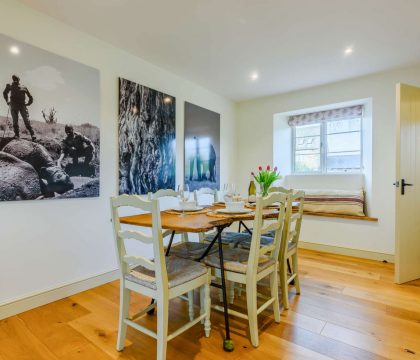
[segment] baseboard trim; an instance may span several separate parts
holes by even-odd
[[[299,243],[299,247],[305,249],[324,252],[341,255],[356,257],[373,260],[382,261],[386,261],[390,263],[394,263],[394,255],[356,249],[347,248],[343,247],[320,244],[301,241]]]
[[[0,305],[0,320],[20,313],[73,295],[104,284],[111,281],[118,279],[119,273],[117,269],[108,272],[95,275],[73,282],[64,284],[54,288],[49,289],[28,295],[21,298],[10,300]]]

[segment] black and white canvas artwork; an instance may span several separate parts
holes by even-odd
[[[185,102],[184,123],[185,151],[185,183],[189,185],[190,191],[205,187],[215,189],[220,189],[220,114],[190,103]]]
[[[176,108],[175,97],[152,89],[134,82],[120,78],[119,85],[119,194],[144,194],[162,189],[175,189],[175,120]]]
[[[99,72],[95,69],[71,60],[0,34],[0,85],[2,93],[0,101],[0,201],[92,197],[99,196],[99,150],[100,146],[99,87]]]

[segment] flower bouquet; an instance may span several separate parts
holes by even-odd
[[[268,191],[273,182],[277,180],[281,179],[280,173],[277,172],[277,167],[274,167],[274,169],[271,169],[269,165],[268,165],[264,171],[261,165],[258,169],[260,171],[256,174],[252,171],[251,174],[259,185],[261,194],[264,197],[268,195]]]

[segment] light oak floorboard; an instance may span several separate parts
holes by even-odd
[[[275,324],[270,308],[263,312],[258,318],[260,346],[256,349],[251,346],[246,321],[231,317],[231,331],[235,344],[235,352],[226,354],[222,348],[224,325],[222,314],[214,311],[211,318],[212,330],[210,338],[205,338],[202,325],[198,324],[168,343],[167,359],[233,360],[270,359],[299,360],[325,360],[416,359],[420,357],[420,280],[399,286],[393,283],[393,265],[376,261],[323,253],[317,251],[299,250],[302,296],[296,296],[293,288],[289,293],[290,309],[281,313],[281,324]],[[115,350],[117,332],[119,301],[119,282],[115,281],[104,285],[0,321],[0,360],[69,360],[152,359],[156,357],[156,341],[132,328],[128,329],[125,349],[122,353]],[[170,305],[169,326],[171,331],[188,321],[188,303],[176,298]],[[133,293],[130,311],[134,313],[149,304],[150,299]],[[141,325],[156,329],[156,316],[146,316],[138,320]],[[241,297],[236,296],[233,308],[244,310],[246,297],[243,293]],[[218,289],[212,289],[212,301],[219,304]],[[195,313],[199,313],[199,296],[195,294]]]

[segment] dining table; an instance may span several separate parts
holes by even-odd
[[[222,292],[223,307],[225,327],[225,338],[223,344],[224,351],[233,351],[234,347],[234,343],[230,336],[227,295],[224,268],[222,237],[222,232],[235,222],[242,222],[252,220],[254,219],[255,213],[251,206],[246,207],[252,210],[243,214],[235,213],[221,213],[220,210],[226,206],[222,203],[218,203],[210,206],[205,206],[202,211],[179,213],[170,209],[161,211],[161,226],[167,235],[171,234],[169,242],[166,251],[166,255],[169,255],[171,246],[176,233],[205,233],[215,229],[217,230],[213,238],[200,256],[192,260],[200,261],[208,254],[217,241],[220,262],[221,276],[221,284],[212,283],[212,285],[221,288]],[[140,214],[120,217],[120,222],[123,224],[145,227],[152,227],[152,215],[149,213]],[[274,208],[263,209],[263,219],[277,218],[278,214],[278,209]],[[252,231],[247,228],[250,233]]]

